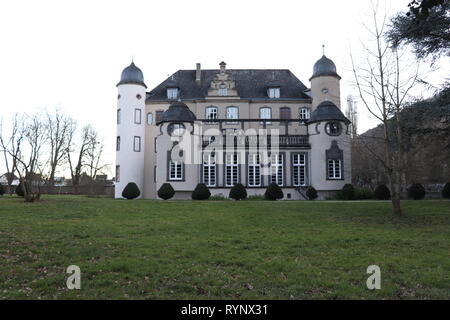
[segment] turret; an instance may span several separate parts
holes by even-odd
[[[332,60],[331,60],[324,55],[316,62],[313,69],[313,74],[310,79],[311,85],[311,94],[313,99],[312,104],[312,111],[321,103],[325,101],[330,101],[334,103],[340,109],[340,83],[341,77],[337,73],[336,66]]]
[[[133,62],[123,70],[120,81],[117,85],[118,92],[117,115],[116,159],[116,175],[115,198],[122,198],[122,192],[126,185],[131,182],[136,183],[140,190],[142,196],[144,192],[144,174],[145,121],[144,117],[145,111],[146,86],[142,72]]]

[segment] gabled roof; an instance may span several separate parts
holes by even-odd
[[[311,98],[303,92],[308,88],[289,70],[236,70],[230,69],[225,72],[229,73],[235,82],[239,97],[243,99],[250,99],[259,100],[257,99],[269,100],[267,93],[267,89],[274,80],[278,82],[281,88],[281,95],[279,100],[311,100]],[[212,80],[220,71],[216,70],[201,70],[201,83],[198,85],[195,80],[196,76],[196,70],[179,70],[147,94],[147,101],[167,101],[166,88],[172,86],[174,81],[180,90],[180,100],[189,100],[204,99],[207,95]]]

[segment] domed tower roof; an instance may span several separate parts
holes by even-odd
[[[133,62],[131,64],[122,71],[120,82],[116,85],[129,84],[137,84],[142,85],[145,87],[147,87],[144,82],[144,78],[143,73]]]
[[[196,117],[185,103],[181,102],[178,101],[171,104],[169,108],[163,113],[161,120],[158,124],[166,122],[188,122],[193,123],[196,119]]]
[[[318,105],[316,109],[312,112],[308,123],[313,123],[318,122],[335,120],[338,121],[342,121],[348,124],[350,123],[350,119],[349,121],[342,112],[333,102],[329,101],[324,101]]]
[[[336,66],[332,60],[323,55],[321,59],[320,59],[314,64],[312,77],[309,79],[311,80],[316,77],[323,76],[331,76],[338,77],[340,80],[341,78],[337,73]]]

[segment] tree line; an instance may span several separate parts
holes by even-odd
[[[17,113],[13,115],[8,134],[4,132],[3,118],[0,124],[0,150],[3,154],[7,182],[10,192],[13,192],[11,187],[16,176],[19,178],[26,202],[32,202],[40,198],[42,184],[46,185],[51,193],[55,186],[55,179],[57,172],[66,170],[70,171],[71,179],[75,194],[78,193],[81,179],[84,174],[94,181],[99,174],[104,174],[108,169],[109,165],[104,162],[104,144],[98,133],[91,124],[80,126],[71,116],[64,113],[58,107],[51,110],[37,111],[30,115],[23,113]]]

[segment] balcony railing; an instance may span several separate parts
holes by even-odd
[[[233,144],[238,147],[244,147],[244,145],[247,149],[250,145],[252,147],[277,146],[280,148],[297,148],[310,149],[309,137],[305,135],[292,135],[274,136],[269,135],[265,136],[245,136],[243,137],[237,136],[217,136],[213,137],[209,136],[203,136],[202,142],[203,148],[213,144],[226,146],[228,144]]]

